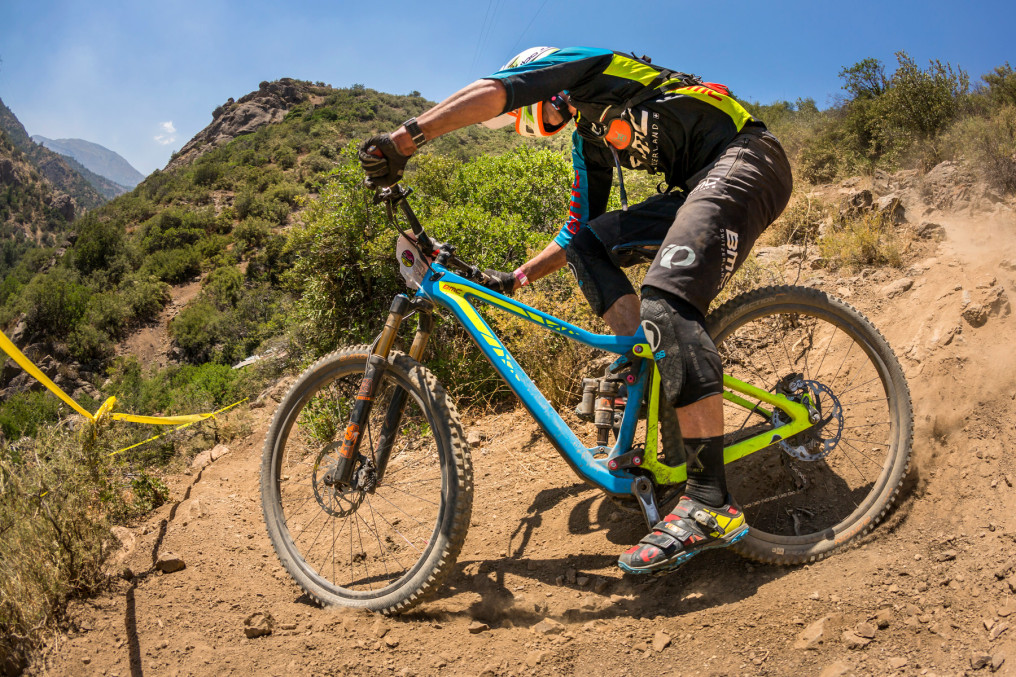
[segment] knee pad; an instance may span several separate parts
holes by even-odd
[[[641,323],[660,372],[664,395],[671,406],[684,407],[710,395],[722,393],[722,366],[716,347],[706,330],[703,315],[688,302],[670,293],[651,287],[644,287],[641,305]]]
[[[594,313],[600,318],[620,297],[636,293],[625,273],[610,260],[603,246],[592,232],[584,228],[574,237],[565,250],[567,264]]]

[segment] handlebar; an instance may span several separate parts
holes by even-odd
[[[374,204],[384,203],[389,220],[394,225],[394,208],[397,204],[409,223],[416,241],[425,253],[429,254],[436,262],[460,273],[468,279],[484,284],[491,280],[478,268],[454,255],[455,245],[438,242],[430,238],[409,204],[407,198],[413,192],[411,188],[405,188],[397,183],[391,186],[375,189]]]

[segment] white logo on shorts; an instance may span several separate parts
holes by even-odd
[[[695,253],[690,247],[682,245],[669,245],[663,249],[660,265],[667,268],[680,267],[685,267],[689,266],[695,261],[696,257]],[[675,257],[680,252],[684,252],[684,258],[674,261]]]

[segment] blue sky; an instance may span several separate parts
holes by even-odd
[[[257,88],[259,81],[291,77],[342,86],[358,83],[391,93],[419,92],[438,101],[463,85],[494,70],[515,53],[531,45],[584,45],[649,54],[656,62],[727,84],[743,99],[762,102],[809,97],[825,108],[840,94],[839,70],[869,56],[894,66],[894,51],[905,50],[922,65],[934,58],[964,67],[974,80],[1004,62],[1016,63],[1016,3],[1011,0],[899,2],[860,0],[851,3],[707,1],[644,2],[539,0],[488,0],[368,3],[357,2],[165,0],[159,3],[68,0],[3,0],[0,6],[0,96],[31,133],[54,138],[84,138],[117,151],[145,174],[166,164],[171,154],[211,121],[211,111],[229,97],[237,98]]]

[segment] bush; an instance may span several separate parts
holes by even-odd
[[[35,436],[38,428],[44,424],[58,420],[62,408],[66,406],[53,395],[47,391],[40,390],[36,392],[17,393],[9,397],[0,408],[0,429],[7,441],[17,441],[24,437],[31,438]],[[0,450],[0,457],[4,454]]]
[[[19,307],[24,314],[26,325],[32,335],[50,338],[65,338],[78,324],[83,318],[88,307],[91,291],[80,283],[77,272],[63,267],[55,267],[46,273],[35,277],[25,288],[21,296]]]
[[[831,267],[857,267],[886,265],[899,268],[902,264],[902,250],[898,236],[892,223],[883,214],[871,211],[858,218],[838,224],[827,232],[819,241],[820,251]]]
[[[223,313],[207,300],[200,300],[183,309],[180,313],[169,325],[170,334],[187,359],[192,362],[204,362],[212,359],[220,342],[226,319]]]
[[[820,225],[831,214],[828,205],[803,193],[795,192],[783,214],[765,231],[762,237],[767,244],[779,246],[785,244],[800,244],[817,241]]]
[[[258,248],[265,244],[271,234],[271,225],[263,219],[255,217],[248,217],[235,227],[233,231],[233,237],[241,252],[246,252],[252,249]]]
[[[197,252],[191,247],[179,249],[174,249],[166,251],[156,251],[149,256],[142,267],[141,272],[142,276],[153,276],[159,280],[173,284],[180,284],[200,274],[201,268],[201,259]]]
[[[118,291],[129,309],[131,318],[138,323],[144,323],[154,320],[165,305],[170,301],[171,297],[168,285],[153,276],[139,276],[126,280],[121,286]]]

